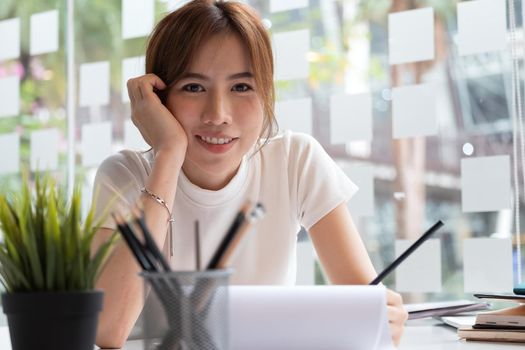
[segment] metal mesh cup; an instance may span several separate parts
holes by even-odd
[[[154,298],[147,303],[160,304],[162,313],[143,310],[144,324],[144,349],[149,350],[173,350],[177,349],[222,350],[228,348],[228,280],[232,270],[210,270],[208,271],[187,271],[163,273],[142,272],[141,276],[145,279],[146,285],[145,291],[149,298]]]

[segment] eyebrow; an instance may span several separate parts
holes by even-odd
[[[207,76],[202,74],[190,72],[188,72],[181,77],[180,80],[185,79],[192,78],[207,81],[212,80]],[[254,77],[253,73],[249,72],[240,72],[242,73],[237,73],[229,76],[226,80],[233,80],[241,78],[252,78]]]

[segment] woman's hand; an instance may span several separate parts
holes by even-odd
[[[387,308],[389,324],[390,331],[394,345],[397,347],[399,345],[404,329],[404,324],[408,317],[408,313],[404,308],[402,299],[401,295],[391,290],[387,289],[386,291],[387,301]]]
[[[128,80],[127,84],[129,96],[131,101],[132,114],[131,118],[134,124],[139,130],[146,142],[157,152],[164,150],[172,152],[176,152],[184,159],[188,142],[187,136],[181,125],[172,113],[164,106],[153,89],[162,90],[166,88],[165,84],[159,77],[154,74],[148,74]]]

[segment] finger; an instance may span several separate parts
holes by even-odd
[[[156,75],[151,74],[141,82],[141,88],[142,98],[148,99],[152,99],[156,101],[159,100],[158,96],[155,92],[155,90],[162,90],[166,88],[165,83]]]
[[[401,305],[403,304],[403,300],[401,294],[395,292],[387,289],[387,304],[392,305]]]
[[[135,103],[136,99],[136,98],[133,92],[135,88],[134,85],[134,79],[132,78],[133,79],[128,79],[127,84],[127,89],[128,95],[132,104]]]
[[[389,322],[399,323],[404,324],[405,320],[406,322],[408,318],[408,313],[403,307],[387,306],[387,313]]]

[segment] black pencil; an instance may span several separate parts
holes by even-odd
[[[142,250],[141,244],[136,237],[129,226],[125,221],[120,215],[116,213],[111,213],[114,219],[121,234],[125,240],[129,248],[139,264],[143,270],[148,271],[153,271],[154,269],[153,265],[143,249]]]
[[[440,220],[430,228],[418,239],[406,250],[396,259],[379,274],[369,285],[376,285],[379,283],[391,272],[412,253],[426,240],[437,230],[445,224]]]
[[[149,250],[154,256],[156,261],[159,261],[165,272],[171,271],[170,267],[164,256],[155,242],[145,222],[144,215],[143,211],[136,208],[132,208],[132,211],[135,221],[139,226],[143,234],[145,242],[144,242],[146,246]]]
[[[237,214],[234,220],[220,244],[209,263],[206,269],[216,269],[221,258],[235,236],[244,221],[249,209],[251,205],[248,201],[241,209]]]

